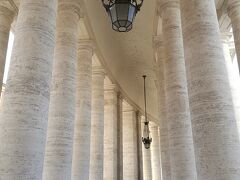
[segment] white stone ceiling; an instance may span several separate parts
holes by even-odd
[[[148,99],[148,110],[151,115],[156,118],[157,116],[157,98],[155,84],[154,61],[154,52],[152,42],[153,35],[159,34],[161,30],[161,26],[158,26],[159,19],[156,18],[156,0],[145,0],[141,11],[137,14],[132,31],[127,33],[120,33],[114,32],[111,28],[110,20],[101,4],[101,0],[84,0],[86,15],[84,20],[79,23],[80,37],[81,39],[90,38],[95,40],[97,45],[96,54],[94,58],[98,58],[106,68],[111,80],[115,81],[119,86],[125,96],[135,105],[143,108],[143,86],[142,75],[145,74],[148,76],[147,83]],[[215,0],[218,11],[218,14],[224,14],[224,0]],[[14,0],[17,5],[18,5],[19,0]]]

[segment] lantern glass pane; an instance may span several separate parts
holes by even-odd
[[[144,125],[143,138],[148,138],[150,136],[149,127],[148,125]]]
[[[150,148],[150,144],[148,143],[147,143],[143,145],[146,147],[144,148],[149,149]]]
[[[127,3],[119,3],[121,4],[116,4],[116,8],[118,20],[128,20],[128,10],[129,4]]]
[[[126,21],[119,20],[119,25],[122,27],[126,27]]]
[[[109,10],[112,22],[115,23],[113,22],[117,21],[117,16],[116,9],[116,5],[112,5],[114,6],[111,6]]]
[[[136,7],[132,5],[130,5],[129,8],[128,20],[131,22],[133,22],[135,15]]]

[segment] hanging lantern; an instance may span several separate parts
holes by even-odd
[[[143,0],[102,0],[103,5],[105,8],[111,20],[113,30],[120,32],[127,32],[131,30],[132,28],[134,19],[137,13],[140,9],[143,3]]]
[[[145,148],[148,149],[149,149],[152,141],[152,138],[150,137],[149,122],[147,118],[146,102],[146,84],[145,86],[146,75],[143,76],[144,80],[144,97],[145,113],[145,119],[143,133],[142,141],[144,145]]]
[[[142,140],[143,143],[145,148],[148,149],[149,149],[152,141],[152,138],[150,138],[149,123],[150,122],[145,122],[144,125],[143,135]]]

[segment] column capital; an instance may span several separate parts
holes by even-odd
[[[95,42],[92,40],[87,40],[89,39],[83,40],[85,39],[81,39],[79,40],[78,41],[78,50],[84,50],[82,49],[87,50],[88,50],[93,52],[96,48]]]
[[[232,19],[233,19],[237,16],[240,16],[240,1],[238,0],[228,0],[227,8],[228,16]]]
[[[108,84],[104,85],[104,91],[108,91],[107,92],[109,91],[113,91],[117,93],[119,92],[119,89],[117,85],[115,84]]]
[[[100,66],[93,66],[92,69],[92,73],[96,75],[97,74],[105,76],[105,70]]]
[[[167,8],[175,8],[180,9],[180,5],[179,0],[162,0],[159,2],[158,3],[157,7],[158,5],[157,11],[160,16],[162,16],[163,11]]]
[[[123,104],[122,108],[123,112],[127,112],[136,111],[136,109],[125,100],[123,100]]]
[[[84,6],[82,5],[81,1],[77,0],[67,0],[69,1],[63,0],[59,0],[58,3],[58,12],[71,11],[76,13],[79,17],[79,19],[84,17],[84,11],[82,7]]]
[[[0,5],[0,12],[2,15],[2,12],[4,16],[5,14],[5,17],[10,18],[8,19],[12,21],[16,13],[15,14],[14,10],[12,10],[9,8],[2,5]]]

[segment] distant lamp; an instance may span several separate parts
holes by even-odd
[[[102,0],[103,5],[105,8],[111,20],[113,30],[120,32],[127,32],[131,30],[132,28],[134,19],[138,11],[140,11],[140,9],[143,3],[143,0]]]
[[[150,137],[149,122],[147,118],[146,102],[146,81],[145,83],[146,79],[146,75],[143,76],[144,82],[144,97],[145,113],[145,119],[143,133],[142,141],[144,145],[145,148],[148,149],[149,149],[152,141],[152,138]]]

